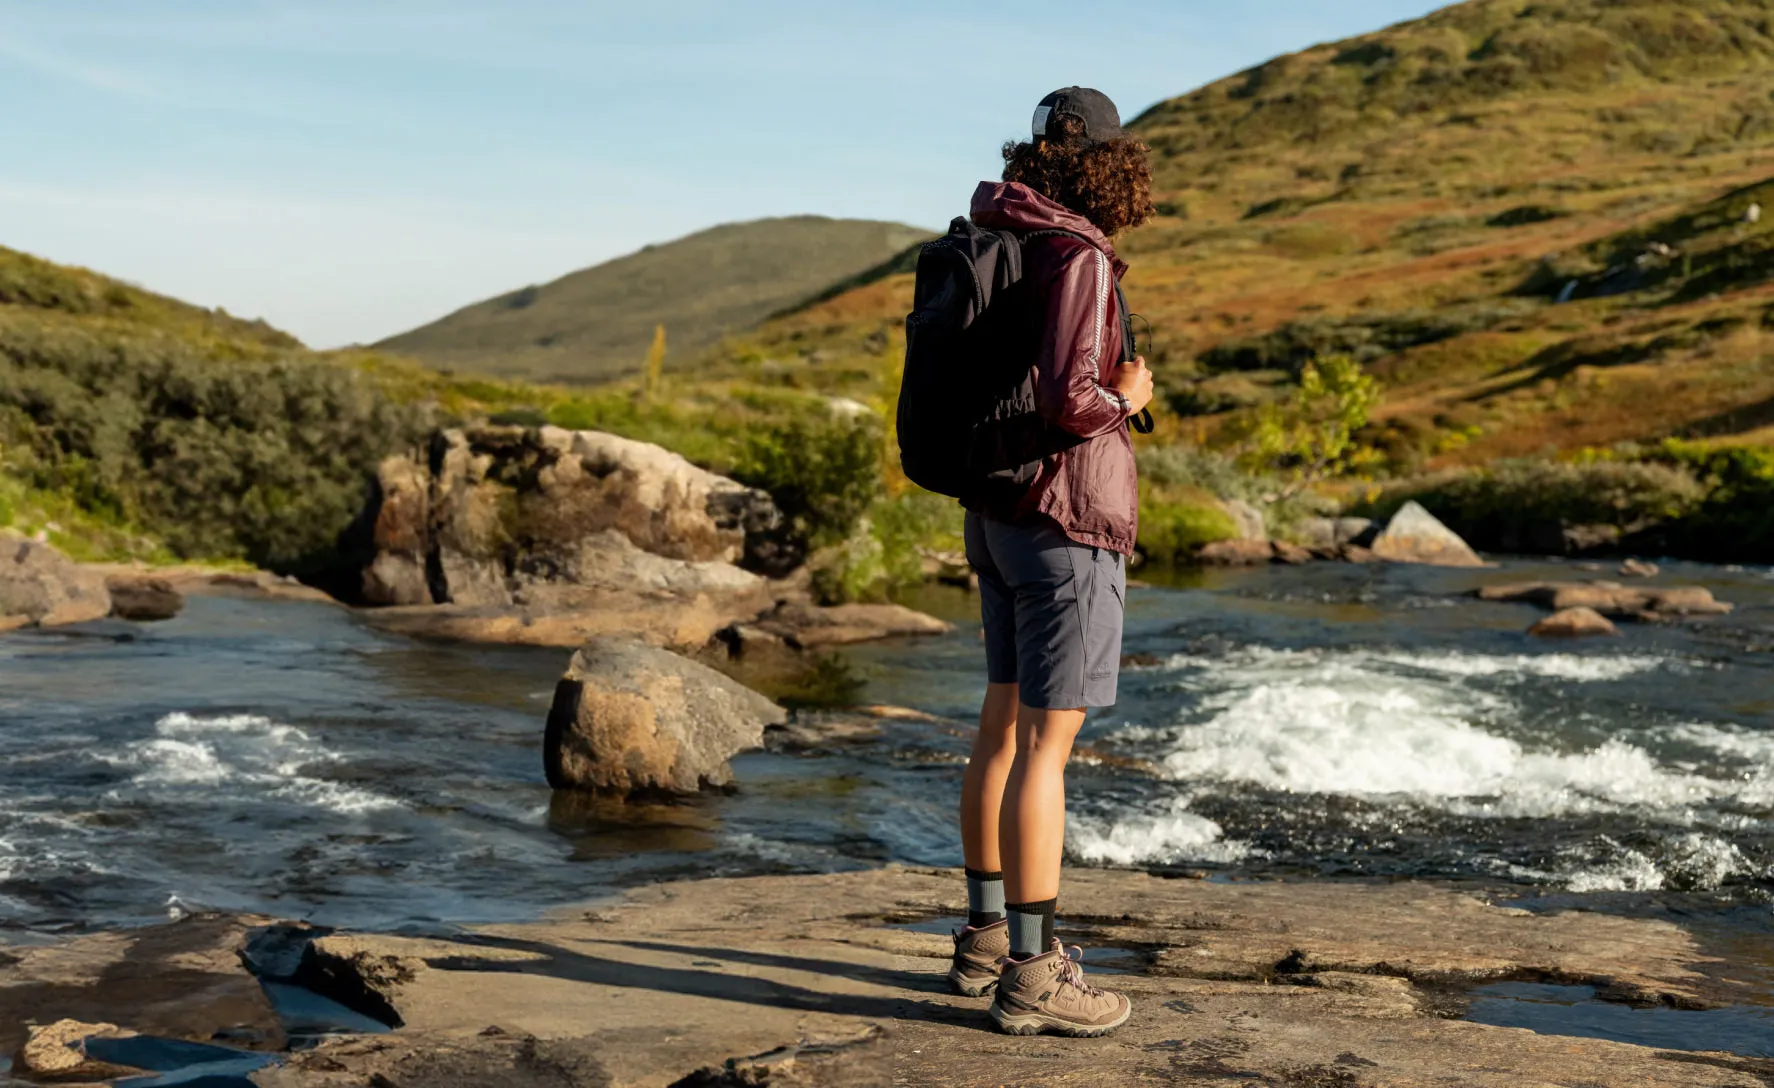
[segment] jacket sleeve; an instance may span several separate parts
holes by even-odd
[[[1119,341],[1112,346],[1105,332],[1114,296],[1112,278],[1114,274],[1107,257],[1095,247],[1082,246],[1065,255],[1046,279],[1040,343],[1035,365],[1035,396],[1037,409],[1050,423],[1085,440],[1107,433],[1126,423],[1119,399],[1099,382],[1104,353],[1112,350],[1119,355]]]

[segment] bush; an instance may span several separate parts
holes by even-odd
[[[883,494],[884,432],[879,418],[871,413],[842,414],[827,408],[761,426],[745,435],[731,475],[741,482],[770,492],[797,535],[814,548],[829,547],[852,537],[865,513]]]
[[[1712,449],[1671,441],[1651,456],[1673,467],[1698,475],[1707,489],[1705,500],[1688,515],[1665,528],[1659,535],[1663,549],[1674,554],[1722,562],[1774,563],[1774,449],[1763,447],[1739,447]]]
[[[889,600],[896,592],[922,584],[924,551],[955,553],[964,550],[964,510],[955,500],[920,490],[879,500],[858,523],[851,536],[840,544],[823,550],[811,563],[815,592],[826,603]]]
[[[65,496],[80,508],[108,521],[137,524],[157,534],[179,557],[240,558],[277,570],[308,574],[331,564],[337,539],[362,506],[364,481],[383,456],[416,440],[427,422],[425,411],[393,405],[373,383],[354,371],[306,354],[219,348],[214,344],[111,323],[35,319],[29,310],[0,311],[0,442],[7,444],[12,471],[36,488]]]
[[[1142,498],[1139,511],[1140,525],[1138,546],[1148,562],[1164,565],[1174,565],[1187,560],[1208,543],[1234,538],[1238,531],[1229,515],[1210,494],[1199,492],[1193,498],[1167,501],[1154,498]]]
[[[1611,461],[1578,464],[1524,460],[1503,462],[1487,470],[1461,470],[1391,485],[1377,500],[1353,511],[1384,520],[1410,499],[1419,502],[1479,548],[1507,552],[1560,552],[1578,550],[1588,544],[1603,546],[1695,513],[1707,492],[1691,470],[1669,464]],[[1590,531],[1574,537],[1570,531],[1580,527]]]

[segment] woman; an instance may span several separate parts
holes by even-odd
[[[958,934],[951,979],[959,991],[977,996],[996,989],[991,1015],[1001,1029],[1014,1034],[1102,1035],[1126,1022],[1131,1010],[1126,996],[1093,987],[1053,935],[1064,835],[1064,769],[1088,709],[1115,703],[1125,596],[1125,560],[1132,554],[1137,528],[1137,484],[1127,422],[1152,400],[1152,380],[1142,358],[1123,363],[1122,321],[1116,284],[1125,269],[1108,239],[1152,215],[1147,147],[1123,133],[1114,104],[1098,91],[1074,87],[1049,94],[1036,110],[1031,141],[1006,144],[1003,182],[982,182],[974,196],[971,219],[983,229],[1049,233],[1026,240],[1023,261],[1040,335],[1033,366],[1036,406],[1066,447],[1041,462],[1026,493],[968,509],[967,554],[980,579],[989,683],[960,805],[970,904],[969,926]]]

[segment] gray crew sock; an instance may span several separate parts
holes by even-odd
[[[969,926],[976,929],[991,925],[1004,919],[1005,910],[1003,876],[1001,872],[985,873],[969,868],[964,870],[967,879],[969,908]]]
[[[1008,905],[1009,926],[1011,941],[1011,956],[1016,959],[1026,959],[1049,951],[1053,940],[1056,898],[1033,903]]]

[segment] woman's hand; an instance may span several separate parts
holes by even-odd
[[[1142,356],[1118,365],[1109,383],[1109,387],[1124,397],[1128,404],[1128,416],[1138,415],[1149,405],[1154,395],[1153,377]]]

